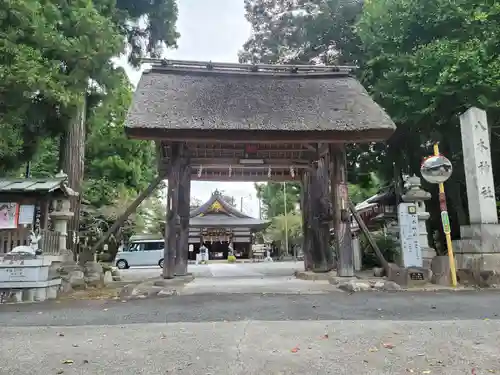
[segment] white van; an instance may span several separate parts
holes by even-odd
[[[136,266],[154,266],[156,265],[163,268],[164,244],[164,240],[162,236],[146,235],[134,235],[130,237],[128,246],[124,248],[116,254],[114,263],[118,269],[125,269]]]

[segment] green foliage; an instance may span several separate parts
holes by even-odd
[[[272,222],[265,232],[264,236],[267,242],[275,242],[277,246],[284,248],[285,246],[287,232],[288,234],[288,242],[289,246],[298,245],[302,244],[302,219],[300,214],[290,212],[286,215],[280,215],[272,218]]]
[[[137,63],[139,57],[149,54],[157,55],[165,46],[174,46],[178,35],[174,28],[177,17],[176,0],[141,1],[79,0],[70,2],[58,0],[15,0],[0,3],[0,169],[5,174],[30,160],[37,151],[40,141],[46,138],[57,137],[63,134],[75,113],[80,102],[82,93],[87,91],[93,95],[112,91],[122,83],[120,71],[114,67],[111,58],[128,51],[132,62]]]
[[[398,241],[391,237],[379,233],[374,235],[374,239],[376,243],[383,255],[386,260],[391,263],[397,263],[400,251]],[[381,267],[381,263],[370,245],[363,235],[360,240],[360,244],[362,251],[362,263],[364,268],[369,269],[376,267]]]
[[[263,213],[262,211],[263,217],[272,218],[285,214],[285,200],[284,183],[264,183],[260,184],[256,183],[255,188],[257,192],[257,196],[261,201]],[[300,197],[301,187],[300,183],[286,183],[286,209],[287,213],[293,212],[297,210],[297,207],[300,201]]]
[[[444,0],[388,0],[357,2],[338,0],[285,1],[246,0],[247,19],[252,23],[253,32],[240,55],[241,61],[264,62],[301,62],[306,63],[325,62],[354,63],[360,66],[357,75],[374,99],[384,107],[398,125],[396,132],[386,144],[348,145],[348,181],[365,189],[370,185],[370,171],[389,181],[403,174],[418,174],[422,158],[432,153],[431,141],[440,141],[440,151],[451,159],[454,165],[454,174],[446,184],[453,232],[457,236],[459,225],[467,225],[467,202],[465,196],[465,184],[458,116],[473,105],[488,110],[488,119],[492,137],[492,155],[494,168],[500,161],[500,138],[494,129],[500,124],[500,43],[500,5],[492,1],[480,3],[470,0],[461,0],[451,3]],[[437,198],[430,202],[432,228],[440,230]],[[495,185],[498,192],[500,184],[500,174],[495,173]],[[432,192],[435,187],[425,186]]]

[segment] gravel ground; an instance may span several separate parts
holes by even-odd
[[[326,321],[258,322],[252,321],[209,323],[184,323],[73,327],[30,327],[0,328],[2,347],[0,354],[0,373],[39,375],[61,374],[76,375],[123,375],[162,375],[166,374],[213,375],[340,374],[372,375],[435,374],[448,375],[471,374],[477,375],[500,373],[500,322],[474,320],[426,322],[366,320],[362,321]]]
[[[282,294],[220,294],[175,296],[164,298],[125,301],[67,301],[20,305],[0,305],[0,326],[70,326],[93,325],[116,325],[136,323],[211,322],[251,320],[273,321],[288,320],[389,320],[393,321],[406,320],[427,321],[450,320],[497,319],[500,312],[500,293],[484,291],[480,292],[424,292],[418,293],[402,292],[396,293],[378,292],[356,293],[352,294],[340,293],[292,295]]]

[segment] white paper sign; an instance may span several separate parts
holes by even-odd
[[[19,211],[19,215],[18,224],[23,225],[32,225],[34,221],[35,207],[35,205],[20,205]]]
[[[402,258],[404,267],[423,267],[423,263],[422,254],[419,241],[419,236],[418,215],[416,205],[412,203],[401,203],[398,207],[398,216],[400,232],[400,238],[402,254]]]

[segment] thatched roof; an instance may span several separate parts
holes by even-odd
[[[288,72],[277,74],[239,70],[200,69],[156,66],[150,71],[144,73],[138,85],[126,122],[126,131],[130,136],[138,138],[162,138],[179,137],[184,134],[209,130],[225,136],[231,132],[245,133],[252,131],[249,136],[256,136],[256,132],[286,132],[287,136],[317,133],[332,139],[350,133],[370,133],[370,139],[387,139],[396,128],[389,116],[372,100],[363,87],[356,79],[343,72],[295,73]]]

